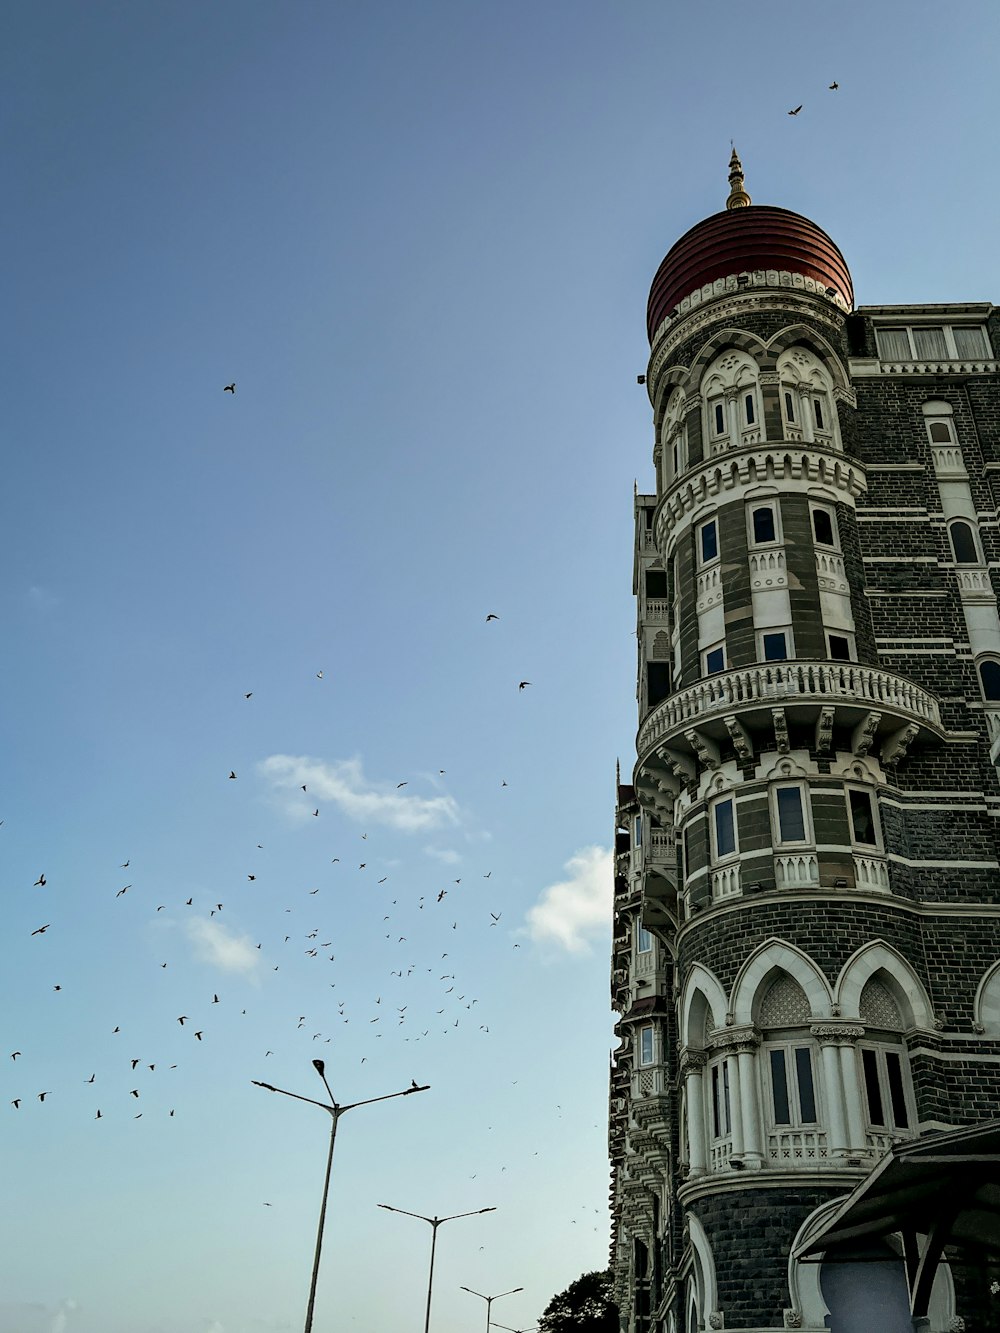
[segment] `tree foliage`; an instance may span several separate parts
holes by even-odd
[[[619,1316],[617,1307],[613,1301],[610,1271],[594,1271],[582,1275],[561,1292],[553,1297],[540,1318],[538,1326],[539,1333],[619,1333]]]

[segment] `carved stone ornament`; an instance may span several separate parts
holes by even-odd
[[[820,1043],[831,1041],[855,1041],[865,1036],[865,1027],[859,1024],[843,1023],[821,1023],[810,1024],[810,1032]]]
[[[680,1069],[682,1076],[700,1073],[707,1063],[707,1054],[703,1051],[688,1049],[682,1053],[680,1061]]]
[[[738,762],[742,764],[751,762],[753,757],[753,750],[752,743],[746,731],[735,715],[727,715],[722,719],[729,732],[737,758]]]
[[[751,1025],[727,1028],[712,1034],[710,1043],[713,1050],[717,1050],[734,1048],[748,1050],[752,1050],[758,1046],[761,1040],[760,1035],[756,1028]]]
[[[785,711],[781,708],[774,708],[771,713],[776,745],[779,753],[784,754],[789,751],[789,739]]]
[[[724,1316],[722,1312],[718,1311],[714,1311],[709,1314],[708,1321],[709,1328],[715,1330],[719,1330],[724,1328]]]
[[[830,752],[835,711],[831,705],[821,709],[816,726],[816,749],[818,753],[824,754]]]
[[[966,1323],[963,1317],[959,1316],[955,1316],[950,1319],[947,1328],[949,1333],[965,1333],[966,1327]]]
[[[785,1309],[783,1313],[784,1315],[784,1326],[787,1328],[802,1328],[802,1315],[800,1311],[796,1309]]]

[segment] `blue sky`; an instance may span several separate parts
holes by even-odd
[[[252,1087],[256,1077],[312,1096],[322,1091],[309,1062],[321,1056],[342,1102],[430,1082],[427,1094],[350,1113],[340,1129],[316,1327],[419,1327],[430,1228],[377,1210],[378,1202],[436,1215],[498,1207],[440,1231],[433,1329],[463,1333],[483,1308],[458,1288],[526,1290],[495,1308],[503,1323],[528,1327],[554,1292],[607,1259],[608,862],[616,755],[630,769],[635,720],[630,508],[633,479],[651,488],[650,408],[634,377],[645,368],[644,303],[658,261],[683,230],[724,204],[730,138],[737,140],[753,199],[802,211],[829,231],[849,260],[859,303],[998,299],[995,67],[1000,10],[969,2],[948,25],[929,3],[798,7],[796,22],[735,3],[427,3],[20,4],[7,9],[2,53],[3,415],[2,894],[0,1101],[11,1236],[0,1254],[0,1333],[283,1333],[302,1324],[327,1132],[323,1114]]]

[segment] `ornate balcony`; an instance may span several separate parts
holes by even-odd
[[[773,745],[779,752],[789,749],[789,725],[815,724],[815,748],[830,751],[834,726],[849,729],[851,749],[858,755],[881,743],[883,763],[898,759],[921,730],[939,736],[943,734],[938,703],[934,696],[910,680],[886,669],[845,662],[785,661],[732,670],[708,677],[667,697],[644,719],[637,736],[638,767],[667,753],[668,766],[694,777],[694,758],[712,768],[719,762],[718,742],[730,741],[740,755],[751,750],[750,732],[765,730],[773,733]]]

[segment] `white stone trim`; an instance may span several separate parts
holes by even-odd
[[[719,298],[751,291],[774,290],[784,293],[789,289],[809,293],[834,306],[844,314],[851,310],[841,295],[827,296],[825,285],[812,278],[785,270],[757,270],[730,274],[703,285],[682,298],[654,331],[650,344],[656,346],[658,341],[676,322],[683,323],[685,315]],[[760,305],[759,301],[743,300],[742,305]],[[827,314],[827,322],[833,322]]]
[[[860,998],[864,986],[878,971],[884,971],[894,981],[897,993],[894,997],[899,1005],[906,1028],[933,1029],[934,1013],[926,992],[911,965],[898,951],[878,939],[864,944],[847,960],[839,975],[833,992],[842,1014],[848,1019],[856,1017],[860,1010]]]
[[[709,1315],[717,1309],[718,1292],[713,1252],[705,1230],[696,1215],[687,1212],[685,1219],[694,1259],[694,1284],[699,1298],[701,1323],[704,1328],[709,1328]]]
[[[771,939],[762,945],[744,961],[734,982],[730,1009],[735,1025],[748,1025],[752,1023],[754,1001],[763,982],[775,968],[785,971],[799,983],[808,998],[812,1015],[817,1018],[830,1016],[832,1012],[832,997],[826,980],[819,968],[802,950],[781,940]]]
[[[728,1001],[722,986],[714,975],[700,963],[694,963],[686,977],[680,1009],[681,1018],[680,1027],[681,1040],[685,1046],[701,1048],[704,1038],[703,1015],[698,1021],[702,1024],[701,1031],[692,1031],[692,1008],[697,993],[702,995],[717,1024],[723,1024],[728,1010]]]
[[[989,1036],[1000,1036],[1000,960],[983,975],[977,989],[973,1009],[974,1022],[982,1029],[982,1034]]]

